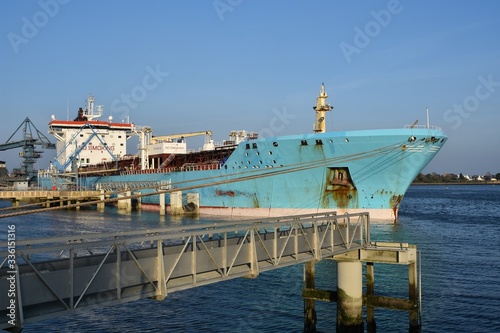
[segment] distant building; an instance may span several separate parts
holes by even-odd
[[[4,177],[8,175],[8,174],[5,161],[0,161],[0,177]]]
[[[20,181],[14,181],[13,185],[15,190],[19,191],[23,191],[28,190],[28,186],[29,184],[27,180],[24,180]]]

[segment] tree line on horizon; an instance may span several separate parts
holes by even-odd
[[[480,183],[495,182],[500,180],[500,173],[493,174],[488,172],[484,175],[475,175],[471,176],[464,174],[460,173],[460,174],[447,173],[443,175],[442,175],[435,172],[426,174],[420,173],[415,179],[412,183]]]

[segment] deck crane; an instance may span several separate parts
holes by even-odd
[[[185,133],[176,134],[161,136],[152,136],[150,140],[150,144],[155,144],[161,142],[172,142],[179,139],[183,142],[185,138],[194,136],[205,135],[204,144],[202,150],[210,150],[214,149],[214,142],[212,139],[212,130],[207,130],[205,131],[201,131]]]
[[[139,147],[141,162],[141,170],[149,169],[149,161],[148,146],[151,140],[151,135],[152,131],[151,127],[147,126],[137,126],[132,132],[139,137]]]
[[[44,149],[56,149],[55,143],[51,143],[49,139],[41,132],[40,132],[27,116],[26,118],[20,125],[12,135],[8,138],[6,142],[0,145],[0,151],[4,151],[17,148],[23,148],[19,155],[23,160],[21,169],[17,172],[19,176],[25,177],[30,181],[37,177],[37,172],[34,168],[37,159],[41,157],[41,151],[34,150],[36,145],[40,146]],[[22,140],[13,140],[13,139],[22,127]]]
[[[175,134],[163,136],[152,136],[151,141],[152,144],[163,141],[171,141],[175,139],[183,139],[189,137],[203,135],[205,135],[205,141],[209,141],[211,139],[212,135],[212,131],[208,130],[206,131],[191,132],[189,133]]]

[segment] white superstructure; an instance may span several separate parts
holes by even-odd
[[[101,105],[94,108],[94,97],[89,95],[86,111],[81,108],[78,111],[78,115],[73,121],[69,120],[56,120],[54,115],[49,125],[49,133],[53,135],[57,140],[57,161],[58,167],[62,171],[71,171],[74,166],[80,167],[105,162],[110,162],[126,155],[127,153],[127,140],[132,134],[134,128],[134,124],[128,123],[114,123],[112,117],[109,117],[108,121],[102,121],[96,120],[102,115],[103,109]]]

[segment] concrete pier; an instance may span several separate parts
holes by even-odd
[[[170,211],[171,215],[180,215],[184,213],[182,202],[182,191],[176,191],[170,193]]]
[[[417,292],[417,275],[416,262],[408,264],[409,291],[409,299],[411,303],[417,304],[418,299]],[[410,310],[409,315],[409,333],[415,333],[420,332],[419,315],[417,306]]]
[[[375,285],[374,272],[374,262],[366,262],[366,292],[368,297],[375,295],[375,290],[374,283]],[[374,306],[368,305],[367,308],[367,333],[375,333],[376,331],[375,310]]]
[[[343,261],[337,263],[338,268],[337,273],[337,332],[364,332],[363,313],[362,277],[362,263],[359,261]]]
[[[166,210],[165,195],[166,194],[162,193],[160,194],[159,195],[159,214],[160,216],[164,216],[166,214]]]
[[[316,331],[316,322],[317,320],[316,315],[315,304],[315,300],[310,298],[304,298],[304,332],[311,333]],[[315,289],[315,261],[307,261],[304,266],[304,289]]]
[[[97,209],[100,211],[104,211],[105,207],[105,203],[104,202],[105,198],[104,191],[103,189],[100,190],[100,194],[99,199],[103,202],[98,203],[97,205]]]
[[[139,196],[143,193],[139,192],[141,191],[137,191],[132,193],[134,194],[133,195],[138,197],[136,198],[135,199],[135,209],[140,211],[142,208],[142,197]]]
[[[13,207],[19,207],[21,203],[39,203],[46,208],[57,205],[58,206],[62,206],[66,204],[77,203],[84,203],[90,201],[94,201],[103,200],[105,196],[103,191],[87,190],[23,190],[19,191],[0,191],[0,199],[9,200],[11,201]]]
[[[131,196],[131,191],[127,191],[123,193],[119,193],[118,196],[119,200],[118,200],[117,204],[117,208],[120,210],[125,210],[126,212],[130,212],[132,207],[132,204],[130,196]],[[121,198],[123,198],[124,199],[119,199]]]
[[[367,333],[376,333],[375,308],[382,308],[409,312],[409,332],[416,333],[421,333],[419,301],[420,301],[417,253],[416,246],[405,243],[371,242],[365,245],[363,249],[350,251],[332,257],[337,263],[337,291],[314,289],[314,268],[306,266],[304,270],[304,287],[302,294],[304,301],[304,332],[316,332],[315,323],[312,319],[313,303],[308,300],[315,301],[337,302],[337,332],[363,332],[363,306],[366,306]],[[375,284],[374,263],[385,264],[402,264],[408,266],[408,280],[409,294],[408,299],[375,295]],[[366,263],[366,294],[362,294],[363,263]]]

